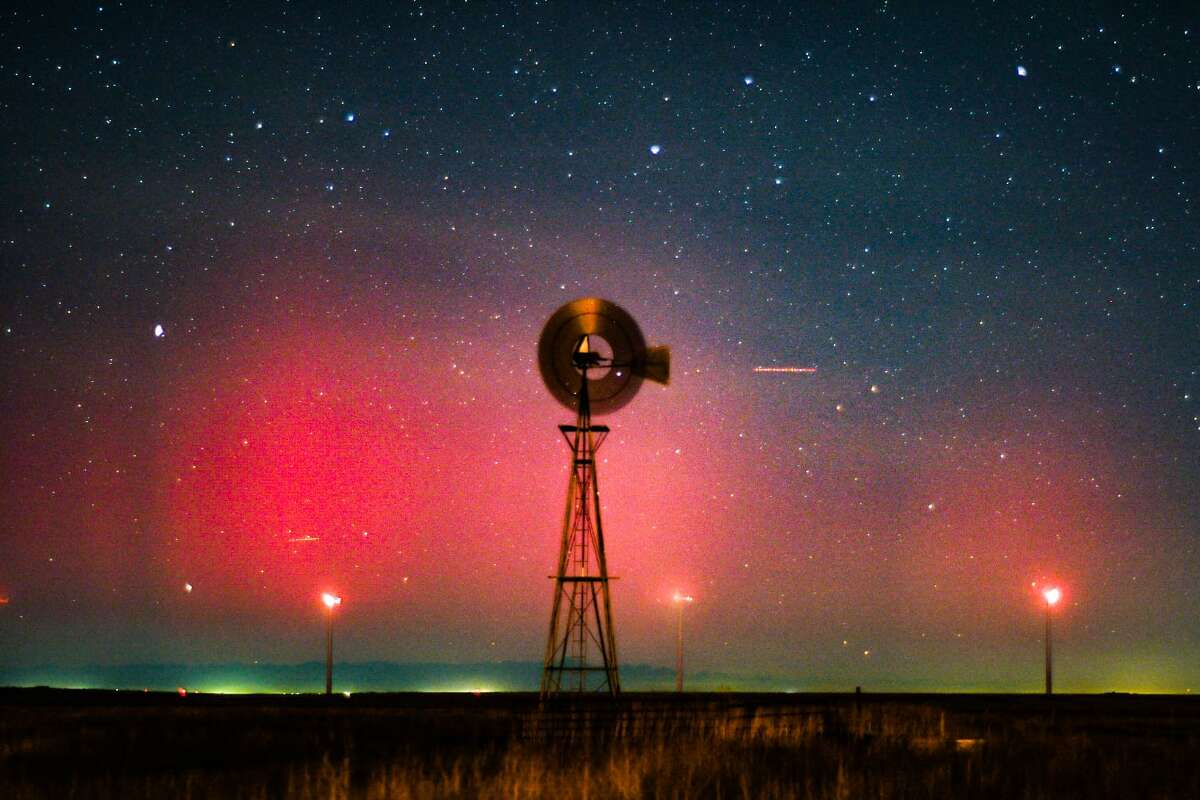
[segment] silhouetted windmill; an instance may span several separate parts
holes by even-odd
[[[667,385],[669,377],[669,347],[648,348],[634,319],[620,307],[604,299],[584,298],[565,304],[551,316],[540,335],[537,360],[544,381],[552,396],[576,412],[576,424],[558,426],[572,451],[572,464],[556,574],[553,607],[545,653],[541,697],[567,691],[620,693],[617,653],[594,456],[610,430],[606,425],[592,425],[592,414],[610,413],[629,403],[645,378]]]

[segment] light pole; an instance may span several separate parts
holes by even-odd
[[[327,610],[326,643],[326,671],[325,694],[330,696],[332,693],[333,623],[333,609],[342,603],[342,597],[326,592],[321,595]]]
[[[684,673],[683,625],[683,615],[684,607],[694,601],[694,597],[677,592],[673,595],[673,600],[677,607],[678,613],[676,662],[676,692],[683,693]]]
[[[1052,609],[1060,601],[1062,593],[1059,587],[1049,587],[1043,591],[1043,596],[1046,602],[1045,615],[1045,695],[1051,695],[1053,691],[1052,674]]]

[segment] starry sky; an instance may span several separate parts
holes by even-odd
[[[1200,455],[1200,276],[1195,201],[1200,172],[1200,22],[1148,5],[1045,13],[1005,3],[863,4],[321,3],[17,5],[0,18],[0,204],[0,464],[0,667],[141,662],[293,662],[321,657],[321,590],[338,590],[338,656],[352,661],[539,661],[545,643],[568,457],[556,426],[571,416],[545,392],[533,357],[541,324],[568,299],[606,296],[634,315],[650,343],[673,347],[672,385],[646,384],[631,405],[600,420],[614,428],[599,461],[618,645],[625,662],[672,665],[675,590],[696,596],[686,613],[691,667],[779,676],[780,688],[869,687],[1038,691],[1041,686],[1042,586],[1064,587],[1055,622],[1056,687],[1066,691],[1200,689]],[[754,366],[816,366],[816,373],[755,373]]]

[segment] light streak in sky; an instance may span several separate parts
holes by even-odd
[[[777,366],[755,366],[752,372],[759,373],[775,373],[798,374],[811,374],[817,372],[817,367]]]
[[[319,537],[314,536],[310,535],[305,535],[305,536],[290,538],[287,541],[290,543],[296,543],[309,542],[320,541]]]

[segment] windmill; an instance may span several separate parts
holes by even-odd
[[[585,297],[563,305],[549,318],[538,341],[538,365],[547,389],[561,403],[576,412],[575,424],[558,426],[571,451],[571,469],[555,581],[554,597],[541,684],[542,698],[569,691],[620,694],[617,653],[600,508],[595,455],[610,430],[606,425],[592,425],[592,415],[615,412],[631,400],[645,378],[666,385],[669,378],[669,347],[648,348],[637,324],[627,312],[608,300]]]

